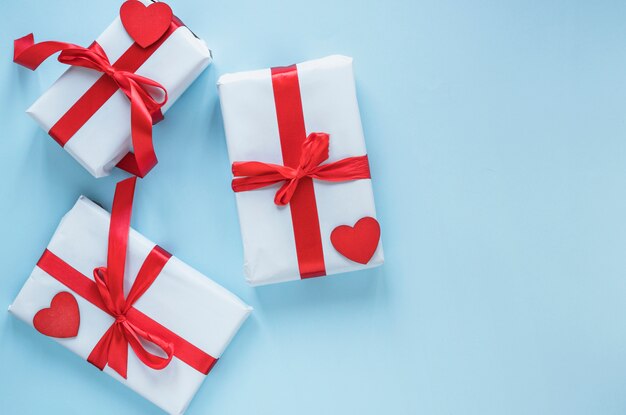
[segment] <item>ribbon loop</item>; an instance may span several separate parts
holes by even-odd
[[[232,187],[235,192],[254,190],[285,181],[276,193],[274,201],[277,205],[287,205],[293,196],[301,179],[308,177],[326,181],[337,182],[370,178],[369,164],[366,156],[352,157],[329,163],[323,164],[329,157],[329,135],[325,133],[310,133],[302,144],[301,154],[298,166],[295,168],[257,161],[239,162],[233,162],[232,170],[235,177],[232,182]]]
[[[142,330],[135,325],[127,321],[120,324],[124,331],[126,339],[137,356],[144,364],[156,370],[164,369],[169,364],[173,357],[174,349],[172,344],[157,336]],[[161,350],[166,357],[160,356],[151,352],[143,345],[142,340],[152,344]]]
[[[98,267],[93,271],[94,278],[99,294],[109,313],[115,316],[119,315],[123,312],[114,302],[110,287],[108,285],[108,271],[106,267]]]

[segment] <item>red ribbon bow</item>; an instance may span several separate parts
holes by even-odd
[[[232,182],[232,187],[235,192],[249,191],[285,181],[276,194],[274,201],[277,205],[287,205],[293,196],[301,179],[307,177],[325,181],[336,182],[370,178],[369,165],[367,155],[347,158],[334,162],[321,164],[329,158],[329,135],[325,133],[312,133],[307,136],[302,145],[299,164],[297,168],[255,161],[233,162],[232,171],[235,178]]]
[[[129,99],[132,104],[138,105],[143,104],[149,113],[151,119],[158,119],[163,116],[160,112],[161,107],[167,102],[167,90],[159,83],[130,71],[118,70],[111,64],[103,48],[95,41],[90,47],[86,49],[82,47],[72,47],[63,49],[58,58],[58,62],[73,66],[79,66],[98,71],[107,75],[113,79],[120,89]],[[163,97],[159,102],[150,93],[149,88],[155,88],[162,91]]]
[[[134,154],[128,153],[117,166],[137,176],[143,177],[157,164],[157,160],[152,141],[152,124],[162,120],[161,108],[167,101],[167,91],[160,83],[129,71],[116,69],[110,62],[105,52],[96,41],[88,48],[64,42],[48,41],[35,44],[33,33],[14,41],[14,62],[33,70],[49,57],[61,50],[58,61],[66,65],[83,67],[101,72],[113,80],[129,99],[131,104],[131,136]],[[163,94],[163,98],[159,102],[150,94],[150,89],[159,89]]]
[[[146,292],[158,275],[170,255],[158,247],[153,250],[142,265],[127,297],[124,299],[124,274],[133,197],[136,180],[135,177],[120,182],[116,188],[111,216],[108,247],[107,267],[99,267],[94,270],[95,283],[105,309],[116,319],[100,340],[92,351],[87,360],[101,370],[107,365],[125,378],[127,377],[128,345],[143,363],[154,369],[163,369],[169,364],[174,354],[174,345],[155,334],[143,330],[127,318],[127,314],[137,300]],[[161,349],[167,357],[162,357],[148,351],[141,341],[151,343]]]

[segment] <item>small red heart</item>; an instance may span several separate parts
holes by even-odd
[[[377,248],[380,237],[380,226],[376,219],[371,217],[365,217],[357,221],[354,227],[343,225],[336,227],[331,233],[331,243],[338,252],[350,260],[363,264],[367,264],[374,254]]]
[[[80,316],[78,304],[74,296],[68,292],[60,292],[53,297],[49,308],[42,309],[36,313],[33,319],[33,324],[36,329],[43,334],[51,337],[60,338],[66,338],[77,337],[80,321]]]
[[[159,2],[146,6],[138,0],[128,0],[120,7],[120,15],[122,23],[127,32],[141,48],[146,48],[159,40],[169,27],[172,20],[173,14],[169,5]]]

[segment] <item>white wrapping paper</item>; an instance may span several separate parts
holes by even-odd
[[[148,291],[134,304],[135,308],[210,355],[218,359],[252,309],[231,293],[175,257],[171,257]],[[70,211],[65,215],[47,247],[50,251],[89,278],[93,279],[93,268],[106,265],[108,233],[110,214],[85,197],[81,197]],[[36,266],[32,273],[9,309],[15,316],[32,326],[34,316],[39,310],[49,307],[51,299],[61,291],[71,292],[77,299],[80,311],[81,322],[77,337],[66,339],[53,339],[86,360],[94,347],[114,321],[112,317]],[[129,347],[127,380],[123,378],[107,366],[104,371],[140,394],[170,414],[182,414],[206,376],[175,357],[164,370],[155,370],[145,366]],[[155,245],[139,233],[131,229],[129,237],[128,252],[125,275],[125,287],[127,294],[143,261]]]
[[[297,65],[304,119],[307,133],[322,132],[330,134],[330,156],[327,162],[367,154],[361,123],[352,68],[352,58],[341,56],[330,56],[322,59],[305,62]],[[256,71],[222,75],[218,82],[230,161],[259,161],[283,165],[270,68]],[[249,284],[258,285],[300,279],[291,215],[288,207],[280,207],[274,204],[274,196],[280,184],[261,189],[235,193],[244,248],[244,273]],[[384,262],[382,243],[366,266],[348,260],[335,250],[330,241],[331,230],[340,225],[354,225],[362,216],[376,217],[371,179],[336,183],[313,180],[320,225],[326,273],[331,274],[378,266]]]
[[[118,90],[77,132],[64,147],[73,157],[95,177],[106,176],[131,148],[130,103],[122,91]],[[199,39],[186,27],[179,27],[135,73],[156,81],[163,85],[168,92],[168,101],[162,109],[164,114],[171,106],[211,62],[211,54],[204,41]],[[103,75],[99,72],[81,67],[70,67],[27,111],[39,124],[47,132],[88,89]],[[112,64],[134,43],[125,30],[118,16],[114,22],[96,39],[107,54]],[[149,4],[149,0],[142,0],[145,4]]]

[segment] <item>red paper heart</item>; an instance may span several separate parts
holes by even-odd
[[[51,337],[60,338],[71,338],[77,335],[80,323],[80,315],[77,301],[71,293],[67,292],[60,292],[53,297],[49,308],[42,309],[36,313],[33,319],[33,324],[36,329],[43,334]]]
[[[128,0],[120,7],[120,15],[122,23],[127,32],[141,48],[146,48],[159,40],[169,27],[172,20],[173,14],[169,5],[159,2],[146,6],[138,0]]]
[[[375,253],[380,237],[380,226],[376,219],[371,217],[365,217],[357,221],[354,227],[343,225],[336,227],[331,234],[331,243],[337,251],[350,260],[363,264],[367,264]]]

